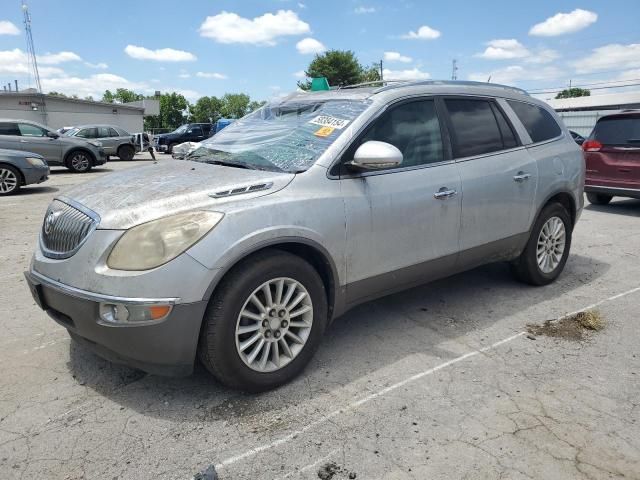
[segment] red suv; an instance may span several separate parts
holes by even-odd
[[[632,110],[601,117],[597,122],[592,133],[582,146],[586,164],[586,173],[585,190],[588,199],[591,203],[601,205],[609,203],[613,196],[640,198],[640,110]]]

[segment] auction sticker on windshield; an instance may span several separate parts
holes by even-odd
[[[313,134],[320,137],[326,137],[330,135],[335,129],[336,128],[330,127],[326,126],[322,127]]]
[[[347,126],[350,120],[339,119],[328,115],[320,115],[309,121],[309,123],[326,127],[329,127],[337,129],[341,129]]]

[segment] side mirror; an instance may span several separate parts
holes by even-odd
[[[403,158],[402,152],[396,147],[386,142],[374,141],[367,141],[356,150],[353,161],[346,164],[353,168],[365,170],[370,170],[392,168],[401,165]]]
[[[56,133],[51,131],[47,131],[46,136],[50,138],[55,139],[59,138],[60,135]]]

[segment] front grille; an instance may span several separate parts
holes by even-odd
[[[45,215],[40,235],[42,251],[48,258],[68,258],[77,252],[88,236],[97,226],[100,218],[93,212],[71,201],[56,199],[50,205]]]

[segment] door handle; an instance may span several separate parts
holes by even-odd
[[[20,143],[28,143],[28,141],[26,140],[22,140],[21,138]]]
[[[631,169],[627,168],[620,168],[617,170],[621,173],[630,173],[631,171]]]
[[[531,174],[520,171],[518,174],[513,177],[513,180],[518,183],[521,183],[527,180],[531,177]]]
[[[441,200],[457,195],[457,191],[452,189],[448,189],[447,187],[442,187],[439,191],[435,192],[433,196],[434,196],[435,199]]]

